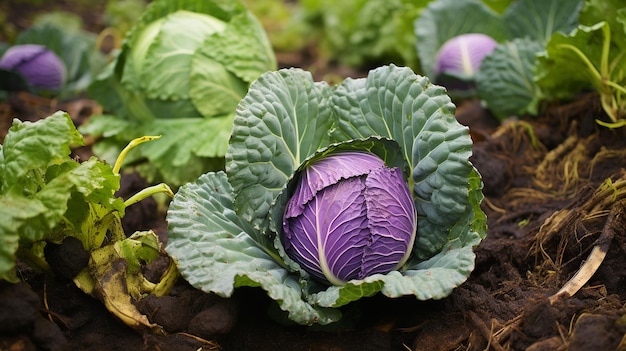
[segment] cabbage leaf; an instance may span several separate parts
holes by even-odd
[[[119,189],[119,175],[114,174],[110,166],[93,157],[84,162],[79,163],[70,157],[70,146],[84,145],[82,136],[77,132],[69,115],[62,112],[58,112],[47,118],[34,123],[15,120],[5,139],[0,160],[0,248],[0,279],[16,282],[15,267],[16,256],[23,250],[27,250],[37,243],[48,241],[58,242],[68,235],[74,236],[81,240],[85,247],[91,247],[98,239],[81,230],[87,227],[106,226],[102,220],[102,215],[111,212],[123,214],[125,208],[122,199],[114,197],[113,193]],[[106,229],[99,239],[101,245]]]
[[[379,293],[392,297],[412,295],[419,299],[441,299],[466,280],[474,266],[473,248],[486,236],[486,218],[480,207],[482,196],[482,180],[468,160],[472,145],[467,128],[457,122],[454,115],[455,108],[444,90],[408,69],[389,65],[370,71],[367,78],[347,79],[336,87],[313,81],[311,74],[299,69],[286,69],[265,73],[251,85],[248,93],[238,106],[226,159],[226,172],[208,172],[194,182],[181,187],[171,204],[167,215],[169,236],[166,251],[176,260],[182,276],[196,288],[223,296],[231,296],[236,286],[262,287],[294,321],[301,324],[328,324],[341,318],[341,306],[357,299]],[[277,218],[281,218],[290,181],[306,163],[336,149],[367,149],[379,155],[387,163],[402,162],[419,215],[418,234],[412,257],[400,270],[349,281],[346,285],[328,287],[314,281],[286,256],[278,238]]]
[[[438,51],[447,40],[458,35],[470,33],[484,33],[495,39],[500,44],[482,61],[479,71],[469,79],[475,82],[475,91],[452,91],[459,96],[479,96],[497,117],[502,118],[517,114],[529,113],[534,114],[538,113],[539,103],[545,99],[545,95],[535,80],[536,55],[543,51],[547,42],[556,33],[568,33],[578,26],[578,16],[583,4],[582,0],[569,1],[549,0],[520,0],[512,2],[500,13],[496,13],[479,1],[467,1],[437,0],[430,5],[415,22],[415,29],[417,37],[417,49],[426,75],[434,79],[435,64]],[[458,19],[458,13],[463,13],[462,21]]]
[[[534,79],[534,71],[536,64],[536,55],[544,49],[544,45],[537,41],[527,38],[517,38],[498,45],[491,54],[486,56],[482,63],[480,70],[476,74],[475,79],[478,93],[492,112],[500,118],[527,113],[534,115],[538,114],[539,104],[543,97],[542,91],[537,85]]]
[[[558,99],[569,99],[584,90],[593,89],[599,93],[602,107],[610,119],[608,126],[615,127],[626,125],[624,118],[626,114],[626,78],[626,57],[623,52],[626,48],[626,7],[619,1],[612,2],[591,2],[581,11],[580,20],[584,23],[593,23],[589,25],[581,24],[573,31],[566,34],[556,33],[547,44],[546,50],[539,55],[536,76],[537,83],[549,98]]]
[[[95,144],[94,153],[112,163],[111,155],[116,155],[131,140],[139,136],[163,134],[163,141],[137,151],[134,159],[126,159],[125,166],[142,163],[137,170],[151,182],[163,181],[175,187],[195,179],[204,172],[223,169],[224,159],[236,106],[246,93],[250,83],[264,72],[276,69],[276,60],[263,27],[250,11],[239,1],[207,0],[158,0],[150,3],[135,26],[127,34],[120,52],[89,89],[90,96],[102,104],[106,115],[93,116],[80,132],[105,137]],[[119,128],[123,124],[130,128]]]

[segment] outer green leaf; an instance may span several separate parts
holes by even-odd
[[[146,28],[153,25],[158,25],[167,16],[180,10],[195,12],[202,14],[207,14],[221,21],[228,21],[236,11],[240,11],[242,7],[237,1],[230,2],[219,0],[202,1],[192,0],[181,0],[179,1],[155,1],[150,4],[142,15],[139,20],[127,35],[122,49],[122,60],[118,60],[118,69],[124,68],[123,73],[122,80],[126,88],[131,91],[138,90],[141,88],[140,72],[141,67],[133,67],[132,59],[123,57],[126,53],[131,54],[133,52],[129,49],[138,44],[138,50],[145,51],[150,50],[149,45],[151,41],[140,37]],[[182,68],[188,70],[190,65]],[[194,41],[193,37],[189,37],[189,40]],[[187,94],[187,89],[182,93]],[[188,35],[194,31],[188,31]],[[117,73],[121,74],[121,70]]]
[[[250,83],[267,71],[276,67],[275,55],[270,50],[271,46],[262,26],[248,11],[236,14],[223,32],[217,33],[206,40],[194,56],[190,80],[190,95],[194,104],[204,116],[211,116],[231,113],[245,94]]]
[[[301,163],[318,149],[329,144],[328,132],[332,123],[327,101],[332,89],[326,83],[314,83],[310,73],[297,69],[289,69],[265,74],[252,84],[248,93],[238,106],[234,122],[229,148],[226,155],[227,162],[226,169],[235,193],[235,208],[244,220],[248,221],[258,230],[265,230],[268,225],[268,216],[271,204]]]
[[[453,289],[464,282],[474,268],[475,255],[471,246],[456,248],[446,247],[440,253],[409,270],[403,272],[393,271],[384,275],[379,274],[373,275],[361,280],[350,281],[344,286],[332,286],[323,291],[311,294],[308,299],[310,303],[325,307],[337,307],[341,306],[365,296],[370,296],[380,291],[385,296],[394,298],[406,295],[414,295],[418,300],[440,299],[449,295]]]
[[[206,45],[193,57],[191,75],[189,81],[190,89],[189,94],[193,103],[201,114],[205,116],[216,116],[226,114],[232,114],[241,99],[247,91],[248,87],[248,83],[238,78],[231,72],[226,70],[224,66],[207,54]]]
[[[44,240],[59,240],[68,235],[78,237],[85,243],[90,241],[80,231],[81,224],[94,205],[100,208],[107,214],[111,212],[123,214],[124,208],[123,200],[113,197],[114,192],[119,189],[119,175],[114,175],[110,166],[93,158],[80,164],[70,157],[70,145],[82,144],[82,137],[75,129],[71,119],[66,113],[59,112],[51,116],[33,123],[15,120],[5,139],[5,144],[2,148],[1,168],[3,184],[0,196],[0,241],[3,247],[0,253],[0,278],[14,280],[13,270],[19,241],[26,245]],[[101,218],[97,216],[94,220],[100,223]]]
[[[333,90],[323,83],[313,83],[310,75],[298,69],[287,69],[262,75],[239,105],[227,156],[227,173],[209,174],[182,188],[185,195],[203,206],[180,200],[167,214],[171,232],[176,232],[172,245],[181,245],[173,256],[181,261],[183,275],[187,274],[201,290],[230,292],[239,285],[262,286],[298,323],[311,323],[312,319],[300,317],[320,308],[335,308],[360,298],[380,292],[391,297],[412,294],[419,299],[442,298],[467,278],[474,267],[474,248],[486,234],[486,218],[480,208],[482,184],[479,175],[469,162],[471,143],[467,128],[460,125],[454,115],[455,108],[443,88],[430,84],[426,78],[415,75],[410,69],[387,66],[371,71],[367,78],[346,80]],[[406,163],[419,217],[418,234],[413,256],[401,270],[349,282],[343,286],[326,287],[312,281],[291,260],[278,258],[282,246],[271,247],[284,204],[290,190],[289,182],[303,164],[332,150],[352,147],[379,150],[391,164]],[[283,289],[278,297],[266,286],[275,284],[250,278],[256,267],[266,267],[260,262],[255,266],[249,265],[250,259],[232,255],[242,255],[242,247],[260,254],[246,256],[271,258],[276,276],[292,289],[299,291],[300,302],[295,301],[296,292],[291,291],[286,304]],[[237,270],[249,266],[246,275],[229,272],[241,258],[243,263]],[[224,248],[236,239],[243,242],[236,248]]]
[[[420,16],[415,22],[415,32],[417,39],[417,51],[422,67],[423,72],[432,79],[435,71],[437,53],[446,41],[458,35],[469,33],[483,33],[500,42],[508,38],[509,34],[506,26],[500,15],[492,10],[479,0],[438,0],[430,3],[427,8],[423,10]]]
[[[110,166],[92,157],[88,161],[78,164],[70,170],[63,173],[57,176],[46,184],[34,197],[41,201],[48,209],[46,216],[48,223],[48,228],[51,228],[58,223],[67,209],[67,203],[74,192],[80,193],[87,201],[100,204],[111,210],[117,210],[123,217],[124,209],[122,200],[118,198],[113,197],[113,193],[119,189],[120,184],[118,175],[114,175]],[[31,240],[39,240],[42,238],[31,238]]]
[[[176,260],[182,276],[191,284],[199,289],[226,297],[231,296],[235,287],[244,286],[259,286],[265,290],[271,298],[277,301],[283,310],[289,311],[289,318],[301,324],[321,323],[326,324],[338,319],[341,315],[336,311],[315,308],[302,299],[299,282],[266,251],[267,247],[253,239],[257,231],[235,213],[234,209],[232,189],[224,172],[204,174],[194,183],[183,186],[176,195],[168,210],[168,220],[170,227],[168,243],[166,249]]]
[[[548,96],[555,98],[569,98],[575,94],[590,88],[601,90],[602,79],[592,71],[584,60],[572,50],[564,49],[563,45],[573,46],[586,56],[595,69],[599,73],[602,53],[603,33],[602,27],[608,26],[607,22],[601,22],[591,26],[580,26],[574,31],[568,35],[560,33],[555,33],[547,45],[545,51],[538,54],[538,64],[536,74],[536,79],[539,86]],[[624,54],[613,50],[611,57]],[[626,60],[622,59],[622,65]],[[609,58],[609,62],[614,61]]]
[[[275,56],[268,38],[262,26],[257,19],[249,12],[240,12],[235,15],[223,32],[216,34],[212,40],[206,40],[200,51],[205,55],[224,65],[227,70],[244,81],[250,83],[255,80],[262,74],[271,69],[275,68],[277,64]]]
[[[32,169],[45,168],[50,164],[64,162],[70,154],[70,145],[84,145],[82,137],[75,128],[71,119],[66,113],[60,111],[37,123],[14,121],[5,139],[3,147],[4,161],[4,170],[2,189],[2,193],[8,192],[9,187],[19,182]]]
[[[613,43],[623,50],[626,48],[626,40],[624,40],[626,32],[626,6],[622,0],[585,0],[583,7],[579,15],[580,24],[588,26],[591,26],[603,21],[607,22],[613,33]]]
[[[545,48],[540,42],[527,38],[522,39],[516,39],[498,45],[491,54],[485,57],[475,78],[478,94],[486,103],[489,109],[496,115],[503,118],[513,115],[528,113],[535,115],[537,111],[537,105],[542,97],[541,92],[534,80],[534,71],[536,64],[536,54]]]
[[[104,115],[92,118],[89,124],[81,128],[82,132],[109,137],[94,146],[94,152],[113,165],[120,152],[126,145],[129,140],[145,135],[163,135],[157,143],[148,143],[137,148],[125,159],[124,165],[128,165],[149,162],[148,167],[141,167],[137,170],[145,177],[151,181],[164,181],[168,183],[180,185],[193,180],[206,171],[223,169],[224,165],[223,156],[226,152],[234,114],[230,114],[207,119],[193,118],[165,119],[157,119],[144,123],[121,120],[116,117]]]
[[[467,176],[472,168],[468,161],[472,144],[467,128],[459,124],[454,115],[455,108],[443,88],[429,83],[427,78],[415,75],[409,68],[399,68],[392,65],[370,71],[367,79],[347,80],[339,86],[332,98],[337,120],[334,140],[346,140],[376,135],[389,138],[399,143],[411,171],[409,184],[416,196],[416,208],[419,214],[418,238],[415,246],[419,257],[425,258],[440,250],[447,240],[447,230],[465,210],[467,202]]]
[[[0,197],[0,280],[7,280],[11,282],[17,282],[18,280],[15,274],[15,257],[19,244],[20,234],[37,231],[31,227],[43,222],[43,217],[48,209],[38,201],[14,195],[4,195]]]
[[[149,25],[142,35],[152,35],[152,26],[158,26],[158,29],[154,29],[156,36],[151,43],[149,38],[138,37],[135,46],[127,63],[133,65],[135,71],[139,73],[140,85],[148,98],[173,99],[189,99],[190,80],[193,56],[204,41],[203,39],[225,29],[225,23],[213,17],[186,11],[182,11],[169,14],[163,18]],[[150,44],[145,52],[140,49],[144,45],[143,40]],[[177,33],[175,41],[171,40],[171,32]],[[142,54],[146,56],[140,59],[134,57]],[[180,28],[194,28],[194,30],[180,30]],[[133,77],[123,76],[128,79]]]
[[[578,25],[578,14],[584,1],[578,0],[518,0],[510,5],[505,12],[503,16],[513,38],[522,38],[527,37],[537,42],[544,43],[548,41],[554,32],[568,33]]]
[[[129,141],[138,136],[150,134],[162,134],[163,138],[157,145],[149,147],[150,151],[141,154],[128,161],[139,161],[138,170],[151,181],[163,181],[174,187],[194,179],[204,172],[224,169],[224,159],[232,126],[232,117],[239,102],[246,92],[250,83],[265,71],[276,69],[276,60],[263,27],[240,1],[224,0],[159,0],[152,1],[140,19],[126,37],[120,53],[116,59],[90,87],[90,94],[104,106],[106,113],[117,116],[119,123],[109,117],[104,120],[94,118],[83,131],[106,136],[93,147],[97,155],[110,161]],[[182,33],[177,36],[171,37],[173,31]],[[217,119],[214,121],[205,121],[200,119]],[[195,26],[201,23],[209,26]]]

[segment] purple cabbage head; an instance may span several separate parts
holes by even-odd
[[[387,168],[382,159],[368,152],[346,151],[327,156],[308,165],[303,171],[294,193],[287,205],[283,218],[283,233],[282,242],[288,256],[297,263],[313,277],[322,282],[340,285],[351,279],[361,279],[377,273],[385,274],[400,267],[407,261],[414,243],[417,226],[417,215],[411,194],[399,168]]]
[[[449,74],[457,76],[472,77],[480,67],[483,58],[492,52],[497,45],[497,42],[489,36],[481,33],[470,33],[457,36],[452,38],[446,42],[444,44],[439,51],[436,62],[435,72],[435,76],[442,74]]]
[[[66,75],[66,67],[59,57],[53,52],[41,45],[29,44],[11,46],[4,54],[0,60],[0,69],[17,72],[21,75],[32,88],[39,90],[45,90],[56,91],[61,89],[65,83]]]

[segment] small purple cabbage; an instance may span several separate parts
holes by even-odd
[[[445,42],[439,51],[436,62],[435,72],[435,76],[442,74],[450,74],[455,76],[468,77],[472,77],[480,67],[484,57],[491,53],[498,44],[494,39],[487,35],[479,33],[469,33],[460,35],[452,38]]]
[[[282,242],[288,256],[313,277],[321,282],[342,285],[351,279],[361,279],[377,273],[384,274],[400,268],[409,258],[415,240],[417,225],[417,216],[413,199],[400,169],[387,167],[379,157],[367,152],[347,151],[329,155],[308,165],[303,171],[294,193],[287,205],[283,218],[283,233]]]
[[[53,52],[42,45],[28,44],[11,46],[4,54],[0,60],[0,69],[17,72],[21,75],[32,88],[39,90],[58,91],[63,87],[66,77],[66,67],[59,57]]]

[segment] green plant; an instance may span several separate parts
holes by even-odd
[[[136,327],[160,329],[138,312],[130,299],[139,299],[149,293],[161,295],[167,293],[175,281],[178,273],[172,262],[157,284],[148,282],[141,274],[141,266],[164,254],[163,248],[156,235],[152,231],[135,233],[127,237],[123,230],[121,223],[126,207],[152,194],[163,192],[173,195],[169,187],[163,184],[147,188],[126,201],[114,195],[120,185],[119,167],[126,151],[113,167],[95,157],[80,163],[70,156],[71,147],[84,145],[83,138],[75,128],[69,114],[60,111],[34,123],[15,120],[8,133],[0,150],[0,279],[15,282],[20,281],[15,264],[18,259],[45,273],[54,274],[56,267],[51,267],[46,259],[46,246],[60,244],[71,239],[79,241],[88,258],[83,269],[69,277],[85,292],[101,299],[110,311],[127,324]],[[137,144],[155,138],[147,137],[133,141],[127,150]]]
[[[480,208],[482,183],[479,175],[468,161],[472,145],[467,128],[460,125],[454,115],[455,108],[443,88],[430,84],[427,78],[416,75],[409,69],[390,65],[371,70],[367,78],[348,79],[334,88],[323,82],[314,82],[310,73],[297,69],[285,69],[264,74],[252,84],[248,93],[238,105],[226,159],[226,170],[204,174],[194,182],[182,186],[171,203],[167,215],[169,226],[167,251],[176,261],[183,277],[197,289],[229,297],[237,286],[262,287],[294,321],[301,324],[327,324],[341,319],[340,307],[360,298],[380,292],[390,298],[413,294],[419,299],[443,298],[466,279],[475,266],[473,248],[486,235],[486,218]],[[283,218],[287,206],[307,166],[334,153],[364,151],[377,155],[387,167],[399,169],[408,188],[418,216],[417,233],[408,261],[393,271],[369,275],[361,279],[350,279],[342,285],[329,286],[318,282],[285,252]]]
[[[626,113],[626,45],[626,7],[619,1],[599,2],[601,1],[586,1],[580,16],[580,25],[572,32],[565,34],[556,33],[547,44],[545,52],[538,56],[537,81],[542,90],[551,98],[568,99],[585,90],[591,89],[599,92],[602,108],[609,118],[609,122],[598,119],[598,123],[610,128],[617,128],[626,125],[624,117]]]
[[[112,160],[126,143],[140,135],[164,135],[158,145],[149,145],[126,161],[128,165],[141,164],[138,170],[150,181],[163,180],[175,186],[191,180],[209,170],[221,169],[236,105],[245,94],[250,83],[265,71],[275,69],[276,61],[264,29],[253,15],[239,1],[159,0],[151,3],[136,24],[127,34],[120,52],[104,73],[90,87],[88,94],[102,104],[107,115],[93,117],[81,132],[105,137],[94,146],[94,152],[104,159]]]

